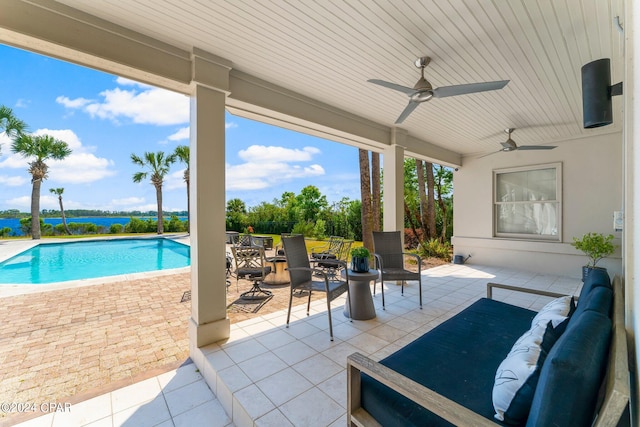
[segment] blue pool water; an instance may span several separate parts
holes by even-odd
[[[178,268],[190,265],[190,246],[161,238],[153,239],[120,239],[84,241],[52,244],[42,243],[7,260],[0,263],[0,284],[40,284],[158,270]]]

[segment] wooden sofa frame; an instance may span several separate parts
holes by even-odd
[[[359,353],[354,353],[347,358],[348,408],[347,414],[349,426],[381,426],[361,405],[360,387],[361,383],[361,373],[365,373],[377,381],[417,403],[433,413],[458,426],[487,426],[496,427],[496,423],[441,395],[437,391],[429,389],[414,381]],[[622,279],[616,275],[613,280],[614,296],[612,322],[612,333],[607,370],[604,380],[605,384],[605,395],[594,422],[595,427],[616,426],[629,402],[630,393],[627,342],[625,326],[625,311]],[[565,294],[492,283],[487,283],[487,298],[491,299],[493,288],[497,288],[557,298]]]

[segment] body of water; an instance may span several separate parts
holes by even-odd
[[[72,222],[79,223],[93,223],[99,226],[103,226],[108,230],[112,224],[121,224],[124,226],[130,222],[130,217],[79,217],[75,218],[67,218],[67,224]],[[6,219],[8,218],[0,218],[0,229],[7,227],[13,230],[8,234],[11,236],[23,236],[20,225],[20,219],[14,218]],[[61,218],[43,218],[44,222],[53,226],[63,223]],[[136,217],[143,220],[151,219],[156,220],[156,217]],[[185,220],[188,218],[179,216],[179,219]],[[169,218],[165,216],[165,225]]]
[[[42,243],[7,260],[0,263],[0,284],[40,284],[134,273],[185,267],[190,265],[190,246],[163,238],[147,238],[143,239],[114,239],[81,241],[62,243]]]

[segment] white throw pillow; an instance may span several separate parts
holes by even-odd
[[[572,296],[564,296],[553,300],[544,306],[533,319],[531,325],[541,324],[546,325],[550,320],[554,328],[568,318],[571,311],[572,305]]]
[[[511,408],[512,416],[518,417],[522,416],[526,418],[530,405],[529,397],[524,398],[529,401],[528,406],[519,401],[523,398],[515,399],[518,393],[525,394],[531,398],[537,384],[537,377],[529,384],[525,384],[538,368],[538,363],[541,353],[541,345],[548,324],[537,323],[520,337],[513,346],[510,352],[497,369],[492,395],[493,405],[496,412],[495,418],[501,421],[505,421],[505,414],[515,400],[515,406]]]

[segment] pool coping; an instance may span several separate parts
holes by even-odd
[[[0,284],[0,298],[34,293],[111,283],[115,282],[162,276],[190,272],[190,266],[172,269],[158,270],[101,277],[57,282],[37,285],[19,284]],[[66,243],[79,241],[130,239],[154,239],[161,238],[173,240],[190,246],[189,235],[180,234],[176,235],[112,236],[106,236],[72,239],[68,238],[62,239],[30,240],[6,240],[0,241],[0,263],[38,245],[43,244]]]

